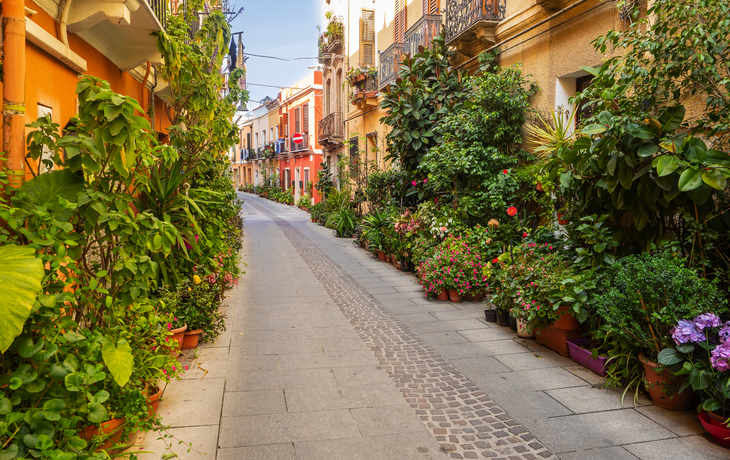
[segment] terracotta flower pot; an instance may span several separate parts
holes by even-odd
[[[185,331],[182,344],[182,350],[198,348],[197,347],[203,331],[199,329],[189,331]]]
[[[386,263],[391,263],[390,255],[389,254],[385,254],[385,259]]]
[[[639,360],[644,364],[645,374],[644,384],[650,395],[653,403],[658,406],[668,410],[685,410],[691,408],[694,397],[694,393],[690,387],[686,388],[683,392],[679,393],[677,391],[682,385],[687,376],[675,376],[669,371],[665,369],[660,372],[657,371],[657,364],[645,358],[643,354],[639,354]]]
[[[148,403],[149,411],[148,411],[150,418],[157,414],[159,403],[160,398],[162,395],[162,391],[158,386],[153,386],[153,390],[157,391],[153,394],[148,396]]]
[[[563,356],[568,357],[570,356],[570,351],[566,340],[580,338],[583,333],[582,331],[568,331],[560,329],[551,325],[535,331],[535,337],[537,342],[555,351]]]
[[[462,298],[458,291],[454,289],[450,289],[448,290],[449,300],[453,303],[460,303],[462,300]]]
[[[79,437],[89,442],[95,436],[102,434],[109,435],[107,439],[96,451],[108,450],[113,446],[120,443],[125,422],[126,424],[126,420],[123,416],[122,418],[117,418],[101,423],[99,427],[95,426],[90,426],[85,428],[79,432]]]
[[[386,261],[386,257],[383,251],[382,250],[378,250],[378,257],[380,261]]]
[[[557,328],[568,331],[572,331],[580,329],[581,325],[579,321],[576,319],[569,313],[570,307],[566,306],[560,306],[557,311],[561,315],[559,319],[552,324]]]
[[[184,337],[184,333],[187,329],[187,325],[185,325],[177,329],[173,329],[169,332],[173,335],[168,338],[168,346],[165,347],[169,349],[171,354],[179,353],[180,349],[181,349]]]
[[[715,417],[719,417],[715,414],[710,413],[703,411],[698,415],[703,426],[711,435],[717,443],[725,447],[730,447],[730,429],[726,426],[721,425],[721,422],[716,420]]]
[[[442,288],[440,292],[438,293],[437,298],[440,301],[448,301],[449,299],[449,294],[447,290],[443,288]]]
[[[516,321],[517,331],[517,335],[522,338],[532,338],[534,337],[534,333],[532,331],[528,332],[527,330],[527,326],[521,319],[517,319]]]

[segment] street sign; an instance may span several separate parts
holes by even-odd
[[[291,139],[294,143],[299,144],[301,144],[304,140],[303,136],[299,133],[297,133],[293,135]]]

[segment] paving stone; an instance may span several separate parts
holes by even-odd
[[[222,417],[230,417],[250,415],[261,415],[287,412],[287,405],[285,399],[284,390],[278,389],[266,390],[237,392],[227,391],[224,395]]]
[[[154,452],[137,454],[139,460],[159,460],[165,455],[176,454],[175,458],[183,460],[210,460],[215,459],[218,435],[218,426],[217,422],[213,425],[173,428],[166,430],[164,434],[170,435],[175,437],[163,440],[161,434],[156,432],[148,432],[142,445],[132,449],[140,452]],[[177,440],[182,440],[185,444],[178,444]]]
[[[332,411],[305,412],[263,415],[224,417],[221,421],[219,444],[221,448],[283,443],[310,440],[334,439],[360,436],[357,426],[349,411],[345,410]]]
[[[225,382],[225,378],[210,378],[206,377],[202,380],[173,380],[167,385],[159,404],[158,413],[162,418],[164,424],[174,428],[190,426],[190,415],[185,411],[179,410],[171,411],[170,407],[195,407],[195,425],[215,425],[219,423]]]
[[[351,438],[321,441],[301,442],[294,443],[297,456],[297,460],[322,460],[327,459],[372,460],[446,460],[450,457],[441,451],[440,446],[432,439],[428,433],[421,432],[397,435],[380,436],[363,438]]]
[[[574,363],[571,359],[559,355],[551,351],[547,353],[537,353],[533,352],[525,353],[499,354],[495,358],[511,369],[515,371],[534,369],[539,369],[553,367],[562,367]],[[496,342],[486,342],[492,344]]]
[[[679,436],[687,436],[704,433],[706,432],[699,419],[696,410],[692,409],[685,411],[669,411],[654,405],[638,406],[635,410],[655,422],[671,431]]]
[[[415,414],[412,409],[404,405],[395,405],[391,406],[384,406],[364,408],[352,409],[350,411],[357,424],[359,429],[363,436],[372,436],[398,434],[413,432],[418,432],[423,429],[423,425],[420,419]]]
[[[675,437],[673,433],[648,419],[632,409],[619,410],[572,415],[552,418],[548,423],[531,425],[532,433],[557,453],[579,450],[586,450],[603,447],[664,439]]]
[[[285,391],[287,411],[292,412],[314,411],[343,409],[370,408],[380,406],[390,406],[404,403],[403,398],[399,391],[393,387],[392,383],[388,383],[317,388],[293,388]]]
[[[270,460],[297,460],[293,443],[285,443],[283,444],[277,444],[245,447],[221,449],[218,449],[217,460],[259,460],[263,459]]]
[[[687,437],[677,438],[643,443],[624,446],[624,448],[638,458],[645,460],[665,460],[670,459],[693,460],[728,460],[728,450],[715,444],[701,436],[689,436]]]
[[[583,413],[621,409],[625,407],[621,404],[622,391],[618,389],[608,390],[604,388],[582,387],[567,388],[550,390],[546,390],[546,393],[569,409],[575,413]]]
[[[613,447],[603,448],[583,451],[565,453],[559,454],[560,460],[584,460],[588,459],[593,460],[636,460],[636,457],[620,446]]]

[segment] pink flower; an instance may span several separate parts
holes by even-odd
[[[425,184],[429,181],[428,180],[427,178],[423,180],[423,184]]]
[[[412,181],[412,186],[416,187],[417,186],[417,182],[415,181],[416,180]]]
[[[527,238],[528,234],[527,232],[524,232],[522,235],[523,238]]]

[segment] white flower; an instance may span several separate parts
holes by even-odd
[[[448,220],[449,223],[452,223],[452,219],[450,217]]]

